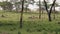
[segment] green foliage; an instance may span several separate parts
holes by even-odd
[[[12,4],[10,2],[4,1],[6,2],[0,2],[0,6],[5,10],[8,10],[6,9],[11,10],[12,10]]]

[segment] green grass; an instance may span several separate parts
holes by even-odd
[[[60,34],[60,24],[57,23],[60,21],[60,15],[59,17],[60,14],[56,14],[56,19],[54,20],[53,17],[53,13],[52,15],[52,19],[53,21],[51,22],[48,21],[48,17],[47,14],[42,14],[42,18],[40,19],[37,18],[31,19],[29,17],[34,15],[34,16],[38,17],[39,14],[37,13],[38,14],[32,13],[24,13],[23,18],[23,28],[21,30],[19,26],[20,26],[20,22],[19,24],[20,18],[20,13],[12,12],[8,12],[0,11],[0,34],[4,33],[11,34],[18,34],[18,32],[21,34],[56,34],[54,33],[58,32],[58,34]],[[1,17],[2,13],[5,17]],[[58,16],[58,17],[57,18],[57,16]]]

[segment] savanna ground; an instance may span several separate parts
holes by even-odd
[[[20,18],[20,13],[12,12],[5,12],[7,11],[3,12],[5,11],[0,11],[0,34],[60,34],[60,22],[59,24],[60,18],[60,14],[55,14],[56,15],[54,20],[53,18],[54,16],[53,17],[54,14],[52,14],[52,22],[50,22],[49,23],[47,14],[42,14],[42,18],[40,19],[38,19],[38,16],[39,14],[35,12],[34,14],[34,12],[30,13],[24,13],[23,16],[23,28],[21,30],[19,26],[20,26],[20,22],[19,24]],[[37,18],[30,18],[31,16],[35,16]],[[1,16],[3,13],[4,17]]]

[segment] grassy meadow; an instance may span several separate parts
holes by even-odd
[[[20,18],[20,13],[12,12],[5,12],[7,11],[3,12],[5,11],[0,11],[0,29],[0,34],[60,34],[60,22],[59,24],[60,20],[60,14],[55,14],[56,15],[54,20],[53,18],[54,16],[53,17],[54,14],[52,14],[52,22],[50,22],[49,23],[47,14],[42,14],[41,19],[38,19],[38,17],[39,14],[37,13],[24,13],[23,16],[23,28],[21,30],[19,26],[20,26],[20,22],[19,24]],[[37,18],[28,18],[30,17],[33,16],[37,17]],[[1,16],[2,15],[4,15],[4,17]]]

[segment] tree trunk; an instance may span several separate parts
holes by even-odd
[[[22,0],[22,8],[21,12],[20,23],[20,28],[22,28],[22,24],[23,22],[22,19],[23,21],[23,16],[24,4],[24,0]]]
[[[55,5],[54,8],[54,15],[53,19],[55,19]]]
[[[27,10],[28,8],[27,9],[28,5],[27,4],[26,7],[25,11],[27,14]]]
[[[40,0],[39,1],[39,20],[41,17],[41,5]]]
[[[49,21],[53,21],[51,19],[51,13],[48,13],[48,14]]]
[[[53,8],[56,1],[57,0],[54,0],[52,5],[49,11],[48,12],[47,2],[44,0],[46,10],[48,14],[49,21],[53,21],[51,20],[51,16],[52,8]]]

